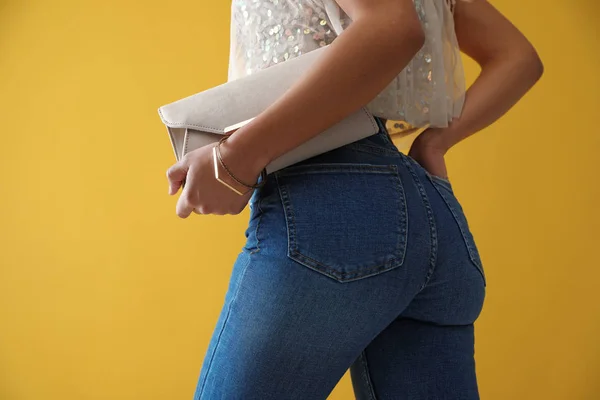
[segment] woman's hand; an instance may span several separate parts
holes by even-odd
[[[169,194],[173,196],[186,181],[176,207],[176,212],[179,217],[186,218],[194,211],[199,214],[239,214],[245,207],[253,193],[253,189],[240,185],[230,178],[226,171],[218,163],[219,173],[219,178],[224,180],[245,195],[239,195],[215,179],[214,164],[212,152],[215,144],[211,144],[196,149],[188,153],[179,161],[167,170],[167,178],[169,182]],[[252,168],[242,165],[242,161],[235,157],[228,157],[225,142],[220,145],[222,158],[227,166],[242,182],[253,183],[257,181],[260,171],[255,173]],[[238,175],[238,171],[245,171]]]
[[[432,129],[427,129],[420,134],[414,141],[408,154],[412,158],[416,161],[428,172],[433,175],[446,179],[448,179],[447,169],[444,157],[448,149],[441,139],[443,134],[440,130]]]

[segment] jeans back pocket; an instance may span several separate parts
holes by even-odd
[[[275,173],[286,220],[288,239],[288,257],[303,265],[340,282],[352,281],[375,275],[401,266],[404,261],[407,241],[407,212],[403,186],[396,165],[381,165],[358,163],[314,163],[285,168]]]

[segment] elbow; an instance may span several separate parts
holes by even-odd
[[[542,61],[538,54],[535,50],[533,50],[533,54],[531,54],[529,62],[530,67],[532,71],[532,75],[534,76],[536,82],[541,78],[544,72],[544,66]]]
[[[518,75],[520,79],[530,87],[534,85],[542,76],[544,72],[544,65],[539,55],[531,43],[527,41],[523,41],[522,43],[488,54],[480,56],[476,60],[483,70],[489,67],[504,65]]]
[[[542,61],[535,48],[529,43],[521,49],[516,56],[521,70],[523,74],[530,78],[531,87],[541,78],[544,72],[544,66]]]

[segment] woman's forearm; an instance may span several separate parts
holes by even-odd
[[[253,174],[275,159],[313,137],[357,110],[376,97],[408,63],[423,45],[424,35],[412,0],[389,1],[389,11],[384,7],[376,7],[361,14],[329,47],[318,60],[286,93],[248,124],[234,132],[228,140],[223,143],[223,157],[243,169],[250,169]]]
[[[454,13],[455,29],[461,51],[476,61],[482,68],[480,75],[467,91],[461,116],[451,122],[448,128],[438,128],[428,129],[417,138],[418,142],[445,151],[462,140],[486,127],[501,117],[532,87],[542,74],[543,67],[535,49],[526,37],[501,13],[488,0],[457,1]]]
[[[485,128],[503,116],[537,81],[543,73],[543,65],[534,50],[525,48],[505,58],[489,61],[483,65],[479,76],[466,92],[464,107],[460,117],[453,120],[447,128],[430,128],[424,138],[435,141],[438,146],[447,150],[465,138]]]

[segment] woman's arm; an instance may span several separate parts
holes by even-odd
[[[465,103],[461,116],[451,122],[448,128],[435,128],[426,130],[415,141],[411,150],[411,156],[420,157],[424,148],[434,148],[443,153],[460,141],[491,124],[503,115],[536,83],[543,73],[543,65],[533,46],[519,30],[486,0],[458,0],[454,11],[455,27],[460,49],[478,63],[482,68],[479,76],[466,92]],[[437,166],[423,165],[427,169],[439,169],[433,174],[446,175]]]
[[[412,0],[336,0],[353,22],[330,44],[328,49],[312,68],[279,99],[248,124],[239,129],[221,146],[223,158],[230,168],[248,182],[255,181],[260,171],[271,161],[303,143],[346,117],[375,98],[409,62],[424,43],[424,34]]]

